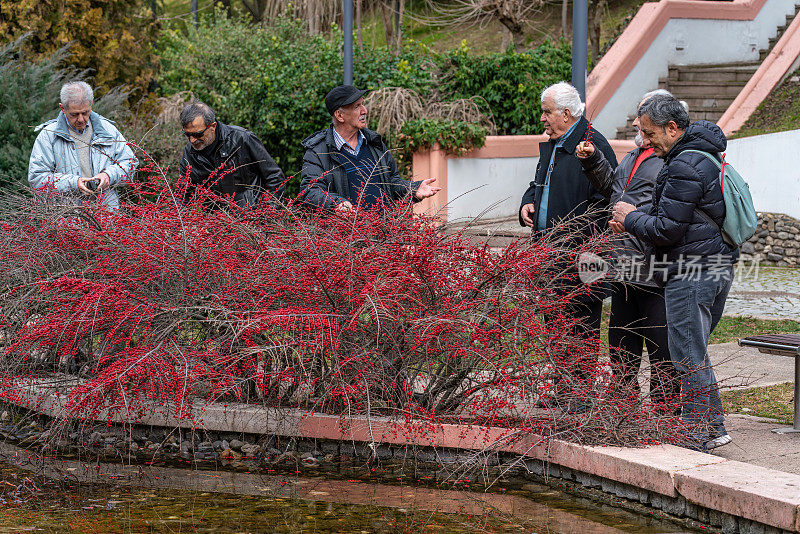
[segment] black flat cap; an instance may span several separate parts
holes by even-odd
[[[341,85],[332,89],[325,97],[325,104],[329,114],[333,115],[334,112],[341,107],[346,106],[355,102],[369,91],[365,90],[360,90],[351,85]]]

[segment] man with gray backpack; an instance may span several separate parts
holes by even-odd
[[[733,277],[733,264],[739,259],[738,243],[748,238],[748,218],[756,216],[744,184],[744,203],[736,206],[732,194],[723,195],[723,181],[733,182],[731,169],[721,164],[727,140],[720,128],[707,120],[690,124],[688,113],[677,99],[664,95],[655,95],[642,104],[637,112],[641,133],[664,163],[657,178],[651,206],[645,212],[626,202],[619,202],[614,206],[612,227],[625,231],[653,246],[656,257],[663,265],[669,348],[673,363],[681,375],[682,419],[686,426],[684,446],[703,451],[730,443],[731,437],[727,434],[716,378],[707,353],[709,336],[721,317]]]

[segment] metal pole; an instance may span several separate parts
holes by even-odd
[[[798,409],[798,405],[800,405],[800,356],[794,356],[795,364],[795,378],[794,387],[793,424],[792,429],[796,431],[800,431],[800,409]]]
[[[578,91],[583,101],[586,102],[586,74],[588,38],[588,0],[573,0],[573,28],[572,51],[572,84]]]
[[[344,58],[343,73],[344,85],[353,85],[353,0],[344,0],[343,13],[344,48],[343,53]]]
[[[195,28],[198,24],[198,0],[192,0],[191,6],[193,17],[193,22],[195,26]]]
[[[794,401],[793,412],[793,424],[791,428],[782,427],[777,429],[772,429],[772,433],[783,434],[800,433],[800,409],[797,407],[800,406],[800,347],[796,348],[796,355],[794,356],[795,364]]]

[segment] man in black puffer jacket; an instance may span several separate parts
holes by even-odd
[[[179,174],[182,178],[191,167],[190,183],[186,193],[186,202],[192,197],[196,186],[202,186],[219,196],[232,195],[236,204],[243,207],[256,207],[265,191],[279,199],[285,185],[284,175],[255,134],[243,128],[218,122],[210,107],[200,101],[192,101],[181,111],[180,120],[183,131],[189,140],[180,159]]]
[[[722,314],[733,276],[733,264],[738,258],[738,248],[724,242],[720,229],[725,217],[725,206],[721,188],[719,168],[703,154],[686,151],[697,150],[709,153],[718,158],[728,143],[724,134],[713,122],[699,121],[690,125],[688,113],[675,98],[657,94],[642,104],[637,113],[642,134],[665,163],[657,178],[651,208],[645,213],[629,203],[619,202],[614,206],[612,229],[626,232],[653,245],[657,254],[665,259],[665,294],[670,355],[681,376],[682,415],[691,430],[685,445],[705,451],[728,443],[732,440],[726,431],[716,378],[707,353],[708,339]]]

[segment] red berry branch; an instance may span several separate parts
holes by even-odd
[[[0,207],[2,294],[0,328],[7,340],[0,368],[0,398],[13,401],[21,383],[61,379],[70,417],[87,418],[142,414],[152,405],[165,406],[177,417],[188,417],[192,408],[213,402],[245,402],[339,415],[389,415],[407,422],[407,433],[418,435],[450,421],[507,427],[513,436],[533,432],[593,443],[635,444],[669,438],[674,429],[650,402],[615,384],[604,362],[607,346],[574,333],[576,324],[565,310],[571,300],[596,288],[576,283],[575,263],[580,252],[603,252],[607,237],[576,240],[582,221],[566,221],[546,239],[522,239],[499,251],[470,241],[464,233],[440,234],[430,217],[413,215],[409,205],[401,204],[384,212],[361,211],[357,217],[305,211],[292,201],[283,207],[267,197],[254,209],[241,209],[229,198],[216,196],[200,184],[184,204],[189,183],[186,175],[171,184],[160,167],[147,160],[117,212],[110,213],[93,204],[75,205],[49,191],[41,191],[32,199],[6,197]],[[554,395],[562,407],[579,398],[587,412],[555,410],[550,401]]]

